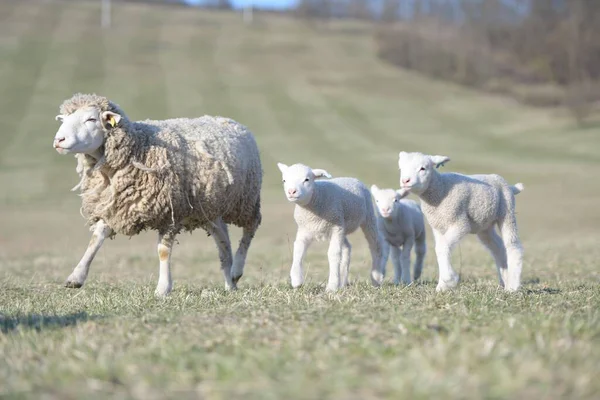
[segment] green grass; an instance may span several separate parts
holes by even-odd
[[[258,16],[255,26],[242,26],[239,14],[113,3],[113,29],[100,30],[98,2],[0,1],[0,231],[0,396],[11,398],[102,398],[339,398],[596,398],[600,392],[600,247],[599,127],[577,128],[563,110],[538,110],[396,69],[377,60],[370,27],[339,21],[317,30],[289,18]],[[73,158],[58,155],[50,145],[59,123],[53,121],[61,101],[78,91],[101,93],[119,103],[133,119],[221,114],[240,120],[256,134],[264,166],[263,223],[250,249],[246,271],[237,293],[224,292],[216,248],[203,232],[180,236],[173,256],[175,288],[169,299],[154,298],[158,269],[154,233],[108,241],[97,256],[85,287],[71,291],[61,286],[81,256],[90,236],[79,213],[79,198],[68,190],[78,182]],[[384,187],[397,185],[397,152],[415,150],[451,156],[452,160],[444,169],[468,173],[497,172],[513,183],[524,182],[527,189],[517,197],[518,220],[525,251],[522,291],[510,296],[498,289],[492,259],[473,237],[463,241],[452,258],[463,283],[454,293],[435,294],[437,271],[431,234],[422,284],[373,289],[368,282],[369,256],[365,239],[353,234],[352,286],[332,296],[323,292],[327,273],[326,244],[317,244],[309,251],[306,288],[293,291],[287,281],[295,229],[291,205],[285,201],[276,162],[302,162]]]

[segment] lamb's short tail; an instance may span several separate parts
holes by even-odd
[[[516,195],[523,191],[524,190],[524,186],[522,183],[518,183],[510,187],[514,195]]]

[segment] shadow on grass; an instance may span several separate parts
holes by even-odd
[[[552,288],[541,288],[539,289],[527,289],[526,288],[525,293],[530,294],[560,294],[561,290],[560,289]]]
[[[98,316],[90,316],[85,312],[81,312],[62,315],[52,315],[32,314],[13,316],[4,316],[0,315],[0,331],[3,333],[7,333],[15,330],[19,327],[27,329],[34,329],[38,331],[74,326],[81,322],[98,319]]]

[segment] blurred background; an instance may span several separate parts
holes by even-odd
[[[263,224],[250,251],[245,284],[287,280],[295,228],[291,208],[283,196],[277,162],[306,164],[327,170],[335,176],[355,176],[370,186],[397,187],[397,153],[402,150],[448,155],[452,160],[444,170],[468,173],[498,173],[512,183],[524,182],[526,189],[517,199],[519,224],[526,252],[524,281],[536,282],[557,279],[565,273],[597,278],[599,203],[600,85],[600,2],[579,0],[331,0],[102,1],[1,0],[0,11],[0,268],[8,279],[58,284],[70,273],[90,238],[79,212],[79,197],[68,190],[78,182],[73,156],[59,156],[50,145],[59,124],[53,120],[62,101],[78,92],[93,92],[107,96],[122,107],[131,119],[191,117],[207,114],[229,116],[248,126],[255,133],[261,151],[265,178],[263,193]],[[96,258],[90,280],[155,280],[155,234],[146,233],[131,239],[123,237],[107,242]],[[185,278],[195,285],[221,281],[216,250],[211,240],[201,233],[182,236],[174,255],[176,281]],[[492,260],[472,237],[467,239],[456,256],[462,272],[492,278]],[[352,273],[366,280],[369,261],[364,239],[357,234],[350,239],[355,246]],[[309,260],[313,280],[326,279],[325,246],[314,247]],[[425,278],[437,277],[434,254],[429,251]]]

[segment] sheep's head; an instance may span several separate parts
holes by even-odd
[[[447,156],[433,155],[427,155],[416,152],[409,153],[400,151],[399,156],[400,182],[401,192],[410,191],[418,195],[427,190],[432,176],[435,172],[435,168],[439,168],[451,159]]]
[[[325,178],[331,178],[331,175],[326,171],[322,169],[314,169],[302,164],[296,164],[289,166],[281,163],[277,163],[282,175],[284,191],[288,200],[289,201],[297,204],[303,206],[308,204],[312,198],[314,191],[314,183],[316,179]]]
[[[388,219],[392,217],[396,208],[399,204],[400,200],[404,197],[410,192],[390,189],[380,189],[375,185],[371,185],[371,192],[375,201],[377,209],[379,213],[383,218]]]
[[[54,118],[62,123],[54,138],[53,146],[60,154],[77,153],[83,153],[93,155],[101,148],[104,143],[106,132],[120,124],[125,119],[124,115],[117,106],[102,96],[77,94],[62,104],[60,108],[61,114]]]

